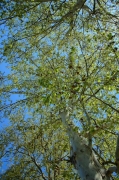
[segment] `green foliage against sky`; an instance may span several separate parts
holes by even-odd
[[[74,124],[74,126],[78,126],[83,136],[90,132],[93,137],[93,147],[101,163],[105,164],[105,167],[115,162],[116,133],[119,131],[119,41],[119,1],[103,0],[104,1],[86,0],[79,1],[73,0],[49,1],[51,0],[14,1],[4,0],[0,2],[1,47],[1,53],[0,57],[1,63],[6,62],[11,72],[6,77],[1,71],[1,85],[0,89],[1,95],[1,122],[3,118],[9,118],[11,124],[1,132],[0,140],[1,154],[1,166],[6,158],[11,165],[1,178],[2,179],[46,179],[60,180],[79,179],[71,165],[66,161],[70,152],[70,147],[68,138],[59,116],[59,112],[63,107],[71,107],[71,120]],[[12,103],[11,95],[21,95],[22,99]],[[84,106],[91,120],[90,127],[85,116]]]

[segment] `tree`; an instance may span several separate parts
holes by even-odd
[[[1,3],[1,27],[2,31],[1,58],[1,62],[6,62],[9,66],[11,73],[6,76],[1,73],[1,117],[8,117],[10,121],[10,125],[1,132],[1,164],[6,159],[13,162],[6,172],[1,175],[1,179],[49,179],[59,180],[64,179],[100,180],[104,179],[109,180],[118,178],[119,168],[118,157],[119,148],[116,142],[119,129],[119,111],[118,106],[119,102],[118,98],[119,88],[119,71],[118,30],[117,32],[119,18],[118,13],[118,1],[104,0],[105,1],[94,0],[68,1],[64,0],[60,1],[56,0],[22,1],[7,1],[3,0]],[[11,96],[17,94],[21,97],[18,101],[12,102]],[[113,172],[117,173],[112,177]],[[115,148],[117,152],[115,157]],[[77,172],[73,171],[77,168]]]

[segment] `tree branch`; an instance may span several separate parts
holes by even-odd
[[[91,94],[84,94],[89,96],[92,97],[93,97],[100,101],[104,104],[111,108],[112,109],[116,112],[119,113],[119,110],[115,108],[111,105],[101,99],[96,96],[94,95],[96,94],[89,95]]]
[[[115,156],[116,160],[117,172],[119,175],[119,134],[118,134],[116,148]]]
[[[34,158],[30,156],[32,160],[40,172],[43,179],[46,180],[47,180],[44,175],[44,173],[43,173],[41,168],[37,163],[35,159],[36,158]]]
[[[91,124],[90,118],[87,112],[83,103],[81,103],[85,114],[87,118],[89,130],[88,137],[89,142],[89,146],[92,150],[92,136],[90,132],[90,128]]]

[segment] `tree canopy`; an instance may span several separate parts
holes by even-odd
[[[10,71],[7,75],[1,71],[0,79],[1,83],[0,91],[1,93],[1,103],[0,107],[1,115],[1,119],[9,118],[10,125],[3,129],[0,137],[1,141],[0,145],[1,149],[0,158],[1,156],[1,168],[6,160],[10,165],[8,169],[1,175],[1,179],[13,180],[18,179],[25,180],[30,179],[59,180],[80,179],[73,167],[68,158],[70,153],[70,144],[66,129],[63,125],[59,113],[63,108],[70,108],[70,118],[69,123],[71,123],[75,132],[80,131],[81,135],[92,139],[92,147],[100,162],[107,170],[110,165],[115,165],[115,152],[117,135],[119,131],[119,37],[119,1],[113,0],[55,0],[31,0],[33,1],[2,0],[0,3],[1,46],[0,47],[1,52],[0,59],[1,63],[6,63]],[[113,175],[114,180],[118,179],[118,173]],[[18,95],[18,99],[14,102],[12,97]]]

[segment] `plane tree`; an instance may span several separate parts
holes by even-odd
[[[119,122],[119,84],[119,62],[118,39],[118,1],[105,0],[100,2],[99,0],[63,1],[54,0],[24,1],[7,1],[3,0],[0,4],[1,8],[0,12],[1,14],[1,63],[6,63],[11,72],[7,75],[1,74],[0,78],[1,82],[1,119],[5,118],[9,118],[10,124],[1,133],[1,166],[5,160],[10,163],[9,168],[1,175],[1,179],[49,179],[77,179],[88,180],[117,179],[119,171],[119,144],[118,140]],[[13,102],[13,96],[21,96]]]

